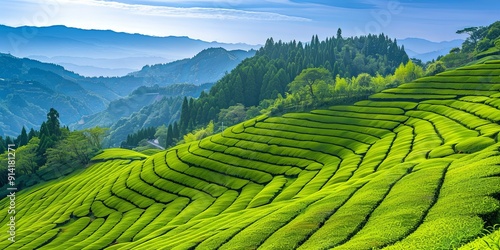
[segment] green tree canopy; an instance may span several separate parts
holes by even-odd
[[[288,89],[292,92],[298,92],[302,87],[306,86],[312,97],[316,98],[314,91],[316,85],[321,82],[327,83],[331,82],[332,78],[331,73],[327,69],[323,68],[308,68],[303,70],[288,86]]]
[[[368,74],[366,73],[362,73],[357,76],[355,81],[358,86],[362,87],[367,88],[371,85],[372,81],[372,77]]]
[[[38,137],[33,137],[26,145],[19,147],[16,151],[17,158],[16,165],[21,174],[32,174],[36,172],[39,168],[37,161],[38,156],[37,155],[37,149],[39,145],[40,141]]]
[[[221,110],[218,116],[219,118],[218,122],[223,122],[226,127],[229,126],[234,125],[241,122],[245,120],[247,114],[245,108],[242,104],[239,103],[237,104],[229,107],[229,108]]]
[[[83,135],[86,136],[91,146],[98,150],[102,148],[102,142],[108,130],[108,128],[94,127],[95,128],[91,128],[83,130]]]
[[[154,137],[158,139],[160,145],[166,145],[168,130],[168,129],[166,125],[162,125],[156,129],[156,133],[155,133]]]
[[[19,138],[19,145],[17,146],[23,146],[28,144],[28,140],[29,140],[27,132],[24,126],[22,128],[21,134]]]
[[[174,136],[172,124],[169,124],[167,131],[167,135],[165,143],[166,147],[166,148],[172,146],[174,141]]]
[[[446,67],[444,63],[445,62],[440,61],[436,61],[432,63],[427,67],[425,74],[427,76],[432,76],[442,72],[446,71]]]
[[[52,107],[47,115],[47,128],[51,136],[53,135],[57,137],[61,135],[60,126],[59,115],[58,111],[53,108]]]
[[[192,132],[185,135],[184,136],[184,142],[187,143],[203,139],[204,138],[213,134],[214,132],[214,125],[213,121],[210,121],[208,125],[204,128],[193,131]]]

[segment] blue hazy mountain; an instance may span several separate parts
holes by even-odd
[[[7,54],[0,53],[0,110],[0,135],[17,135],[21,130],[22,126],[37,128],[45,118],[46,113],[52,107],[59,111],[62,124],[74,124],[83,119],[93,125],[107,126],[138,111],[144,106],[151,104],[159,98],[151,99],[138,106],[128,105],[135,100],[126,97],[139,87],[154,86],[163,87],[178,83],[186,83],[196,85],[217,82],[225,73],[230,71],[243,60],[255,54],[254,50],[246,51],[240,50],[230,51],[220,48],[210,48],[202,51],[192,58],[180,60],[171,63],[146,66],[141,70],[127,76],[119,77],[85,77],[70,71],[59,65],[42,62],[26,58],[20,58]],[[208,86],[203,86],[188,93],[181,88],[161,96],[195,96]],[[109,119],[100,119],[112,103],[112,111],[119,109],[129,111],[124,113],[117,113]]]
[[[417,38],[407,38],[405,39],[398,40],[398,45],[404,45],[406,52],[410,58],[416,58],[421,60],[424,62],[430,61],[440,56],[448,54],[451,49],[456,47],[460,47],[465,40],[457,39],[449,41],[435,42],[423,39]]]
[[[188,59],[184,59],[164,64],[149,65],[145,66],[139,71],[131,73],[128,76],[142,77],[156,81],[153,83],[165,85],[173,83],[188,83],[199,84],[211,82],[214,82],[221,78],[232,69],[236,67],[240,62],[249,57],[255,55],[256,51],[254,50],[247,51],[239,50],[228,51],[222,48],[210,48],[202,51],[192,58]]]
[[[100,95],[86,89],[77,82],[85,78],[68,71],[58,65],[43,63],[34,60],[23,58],[19,58],[6,54],[0,54],[0,82],[0,115],[1,119],[0,126],[0,135],[18,135],[23,125],[29,128],[39,126],[46,118],[47,111],[52,107],[59,111],[60,114],[66,114],[60,119],[65,123],[69,123],[77,121],[79,117],[97,112],[105,108],[109,100]],[[106,88],[105,86],[97,87],[99,89]]]
[[[0,25],[0,52],[11,54],[18,57],[26,57],[52,63],[63,65],[70,70],[86,76],[120,76],[140,69],[145,65],[164,63],[191,57],[204,49],[215,47],[220,47],[230,50],[240,49],[244,50],[257,49],[259,46],[240,43],[236,44],[230,44],[214,42],[209,42],[183,37],[170,36],[166,37],[157,37],[138,34],[121,33],[109,30],[87,30],[63,26],[35,27],[26,26],[20,27],[12,27]]]

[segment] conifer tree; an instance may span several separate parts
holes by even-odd
[[[59,118],[59,113],[53,108],[52,107],[47,115],[47,128],[49,132],[49,134],[54,136],[59,137],[61,134]]]
[[[173,128],[173,139],[179,139],[180,135],[179,127],[177,122],[175,122]]]
[[[170,147],[171,145],[172,147],[173,141],[173,130],[172,125],[171,123],[168,127],[167,131],[166,144],[166,148]]]
[[[3,154],[6,150],[6,144],[2,136],[0,136],[0,154]]]
[[[19,145],[18,146],[20,147],[28,144],[28,139],[29,141],[28,135],[24,126],[23,125],[19,141]]]
[[[37,136],[37,132],[32,128],[31,128],[29,133],[28,134],[28,141],[32,139],[32,138]]]

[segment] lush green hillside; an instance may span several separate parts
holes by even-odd
[[[401,63],[407,63],[409,59],[403,47],[398,46],[397,42],[382,34],[343,38],[339,28],[336,37],[331,37],[321,41],[315,36],[307,43],[292,41],[287,43],[282,41],[275,42],[272,38],[268,39],[263,47],[258,50],[254,56],[245,60],[216,83],[207,94],[202,94],[195,102],[183,104],[179,126],[182,134],[186,133],[195,128],[206,125],[212,120],[218,121],[217,115],[221,110],[240,103],[247,107],[258,106],[262,100],[276,99],[279,95],[285,96],[287,85],[301,73],[304,69],[318,67],[327,69],[333,76],[350,77],[365,73],[375,76],[377,74],[386,75],[395,71]]]
[[[500,138],[500,61],[491,61],[421,79],[377,94],[352,106],[338,106],[306,113],[289,113],[279,117],[262,116],[227,129],[222,133],[150,156],[122,149],[110,149],[94,158],[94,165],[62,179],[39,185],[16,194],[16,242],[1,241],[0,248],[17,249],[239,249],[374,249],[451,249],[462,246],[482,235],[484,228],[500,223]],[[7,214],[9,199],[0,200],[1,224],[6,225],[10,219]],[[483,248],[485,243],[479,240],[465,248]]]

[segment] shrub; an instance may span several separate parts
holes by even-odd
[[[477,152],[491,145],[495,144],[495,140],[485,137],[474,137],[472,138],[466,139],[456,144],[455,149],[458,153],[472,153]]]

